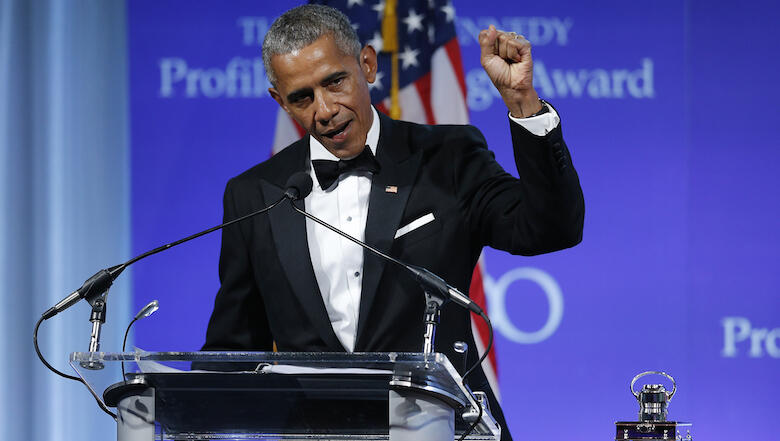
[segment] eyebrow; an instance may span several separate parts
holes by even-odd
[[[313,94],[312,88],[306,87],[294,91],[287,95],[287,101],[294,102],[302,98],[310,96]],[[321,84],[327,84],[337,79],[347,76],[349,72],[343,71],[338,71],[340,72],[335,72],[327,76],[320,81]]]
[[[313,95],[313,90],[310,88],[303,88],[294,91],[287,95],[287,100],[290,102],[295,102],[302,98]]]
[[[331,82],[342,77],[348,76],[346,75],[349,74],[345,71],[340,71],[331,74],[324,78],[321,82],[321,84],[326,84]]]

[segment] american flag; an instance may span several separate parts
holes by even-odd
[[[400,119],[425,124],[467,124],[469,120],[466,98],[466,88],[460,52],[455,29],[455,10],[450,0],[326,0],[309,2],[328,5],[340,10],[349,18],[362,43],[372,45],[378,52],[378,71],[375,83],[370,86],[372,102],[379,111],[390,115],[392,77],[391,56],[383,39],[383,20],[388,9],[394,6],[397,22],[396,35],[398,83],[398,103],[400,107]],[[281,108],[278,113],[273,148],[274,154],[304,135],[303,129],[295,124]],[[484,262],[482,258],[474,270],[469,296],[488,312],[483,282]],[[488,338],[488,328],[481,319],[472,315],[472,327],[479,354],[484,353]],[[482,366],[496,395],[500,395],[497,380],[495,351],[492,351]]]

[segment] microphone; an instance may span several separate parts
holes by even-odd
[[[270,205],[240,217],[151,250],[137,256],[121,264],[101,270],[85,281],[83,285],[43,313],[42,319],[46,320],[69,308],[82,299],[86,299],[91,302],[109,289],[115,279],[130,265],[145,258],[212,232],[271,210],[286,199],[300,198],[305,191],[304,198],[311,190],[312,182],[308,175],[308,191],[305,187],[306,183],[299,177],[295,177],[301,173],[296,173],[288,181],[287,189],[282,197]]]
[[[104,269],[99,271],[84,282],[82,286],[46,311],[43,315],[44,320],[48,319],[62,311],[72,306],[80,300],[84,298],[91,300],[108,290],[118,275],[125,269],[127,265],[123,264]]]
[[[307,172],[297,172],[290,176],[286,184],[285,197],[293,201],[303,199],[311,193],[313,186],[313,182],[310,176]]]
[[[475,364],[465,371],[461,379],[462,386],[466,387],[466,379],[487,357],[493,344],[493,328],[488,316],[484,312],[481,307],[456,288],[445,282],[441,277],[422,267],[406,264],[372,247],[297,207],[293,201],[305,198],[311,191],[313,183],[309,174],[304,172],[300,172],[291,176],[287,183],[288,189],[285,194],[294,210],[315,222],[370,251],[380,257],[396,264],[411,272],[426,292],[425,331],[423,349],[423,353],[432,353],[435,333],[435,327],[439,320],[439,308],[444,299],[449,299],[482,317],[489,329],[489,340],[486,349]],[[482,405],[477,405],[478,411],[476,418],[457,441],[463,441],[475,428],[482,418],[483,410]],[[436,299],[431,291],[437,292],[440,296]],[[464,364],[467,358],[464,356]]]
[[[411,273],[420,284],[429,290],[439,293],[443,299],[449,299],[475,313],[482,315],[484,311],[466,295],[447,283],[439,276],[424,268],[407,264],[398,260],[353,237],[344,232],[297,207],[293,202],[306,197],[311,192],[313,184],[310,175],[305,172],[299,172],[292,175],[287,182],[288,189],[285,193],[294,210],[317,223],[379,256],[402,267]]]
[[[128,325],[124,336],[122,348],[122,352],[124,352],[126,347],[126,343],[129,333],[129,331],[134,323],[139,320],[150,316],[159,309],[159,301],[155,299],[149,303],[143,308],[139,311]]]
[[[126,344],[129,333],[129,331],[134,323],[139,320],[150,316],[159,309],[159,301],[155,299],[149,303],[137,313],[133,319],[128,325],[125,332],[123,340],[122,348],[122,352],[125,352]],[[126,383],[125,362],[123,359],[121,363],[122,373],[122,378]]]
[[[81,299],[85,299],[92,305],[92,312],[90,318],[92,329],[89,348],[89,352],[97,352],[99,348],[101,327],[105,320],[106,293],[116,278],[130,265],[145,258],[186,242],[273,209],[287,198],[287,188],[285,195],[270,205],[240,217],[151,250],[137,256],[121,264],[101,270],[85,281],[83,285],[43,313],[36,324],[33,335],[33,344],[39,358],[46,367],[58,375],[68,379],[83,382],[80,378],[62,373],[48,363],[39,348],[37,335],[41,323],[76,304]],[[142,317],[136,316],[135,321],[154,312],[155,308],[150,304],[139,313]],[[98,362],[91,362],[84,368],[95,369],[102,369],[102,364]],[[102,409],[114,417],[117,417],[105,407],[96,397]]]
[[[447,298],[477,314],[483,314],[482,308],[467,296],[454,287],[445,282],[441,277],[422,267],[406,264],[406,269],[411,272],[419,283],[425,286],[434,288]]]
[[[141,318],[145,318],[151,315],[159,309],[159,300],[154,300],[148,304],[137,313],[133,320],[134,321],[140,320]]]

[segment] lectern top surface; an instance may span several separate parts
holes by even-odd
[[[313,434],[318,431],[379,436],[387,430],[376,426],[376,422],[386,422],[388,391],[397,388],[410,388],[434,395],[456,409],[456,429],[462,430],[467,424],[458,417],[462,411],[478,406],[469,392],[461,383],[461,376],[443,354],[401,353],[169,352],[151,352],[138,351],[122,353],[94,352],[77,352],[70,355],[71,365],[97,396],[104,397],[104,391],[110,391],[108,402],[121,400],[123,386],[148,386],[155,391],[158,422],[168,433],[203,433],[213,429],[214,420],[225,422],[219,430],[241,427],[240,432],[252,433],[262,427],[273,427],[278,434],[291,428],[297,433]],[[495,421],[487,412],[474,436],[490,436],[498,431]],[[193,422],[209,422],[202,427],[194,427]],[[307,421],[306,425],[294,425],[300,421]],[[221,415],[216,420],[208,415]],[[352,415],[346,419],[337,416]]]

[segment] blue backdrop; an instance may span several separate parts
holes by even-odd
[[[632,376],[644,370],[664,370],[676,376],[680,388],[670,407],[672,419],[693,421],[699,439],[770,439],[777,436],[769,423],[778,409],[771,392],[780,389],[780,315],[777,224],[780,176],[774,174],[780,155],[775,106],[779,96],[777,50],[779,7],[771,2],[652,1],[646,2],[606,1],[511,2],[486,0],[475,2],[455,1],[472,123],[482,130],[501,164],[514,173],[505,108],[479,66],[477,32],[490,24],[526,35],[534,46],[536,87],[541,96],[556,105],[582,183],[587,209],[584,242],[574,249],[530,259],[487,250],[488,300],[495,323],[502,402],[516,439],[541,439],[554,433],[574,440],[611,439],[616,419],[635,419],[637,406],[627,387]],[[220,222],[222,192],[228,179],[269,156],[278,105],[269,98],[258,47],[273,18],[298,2],[283,0],[262,4],[252,1],[210,2],[132,0],[128,5],[132,166],[132,245],[134,254]],[[146,350],[196,350],[201,346],[217,287],[218,233],[137,264],[133,272],[134,302],[138,308],[155,297],[161,300],[161,312],[136,327],[135,343]]]

